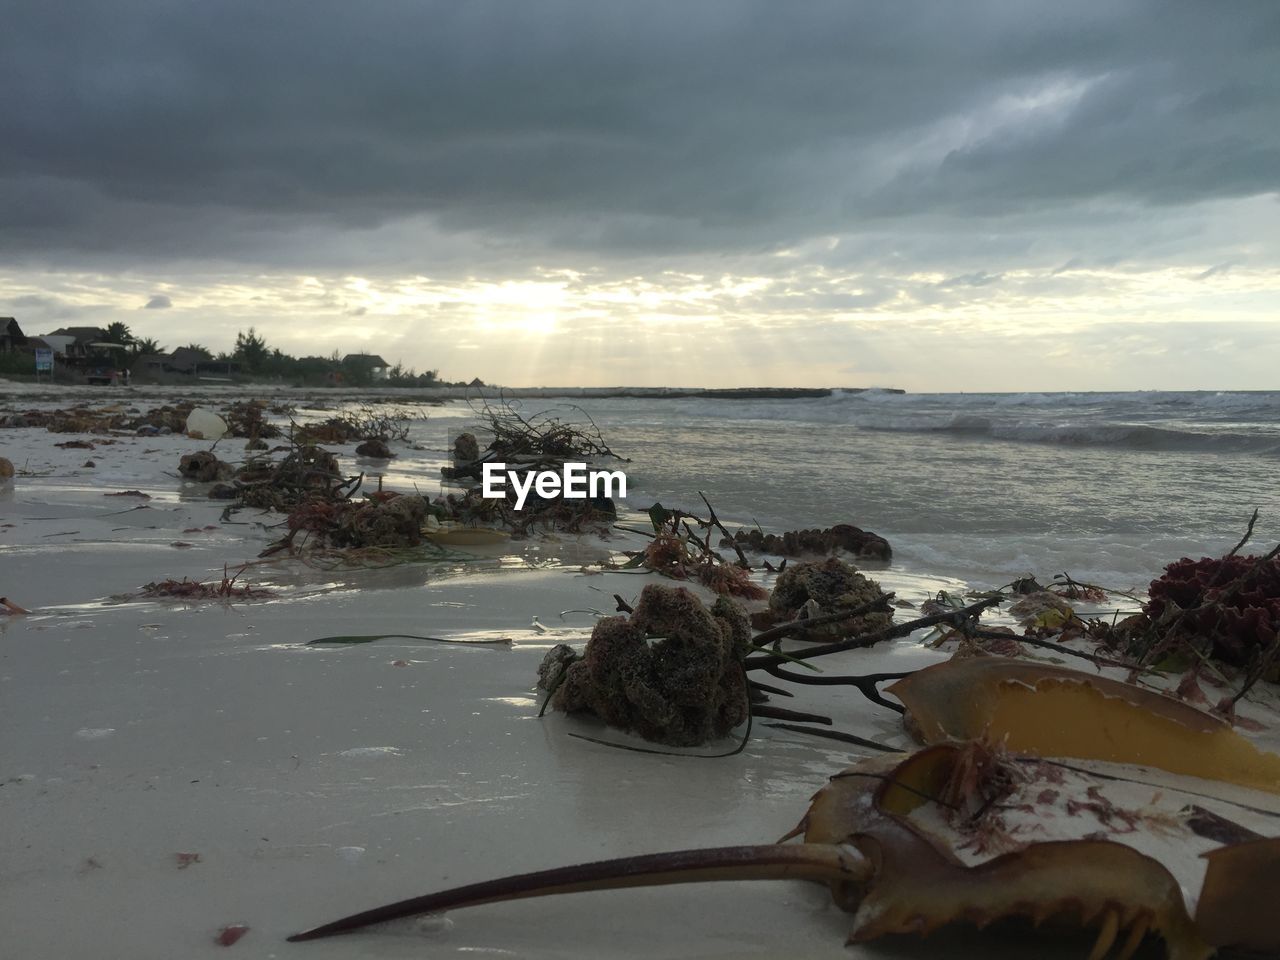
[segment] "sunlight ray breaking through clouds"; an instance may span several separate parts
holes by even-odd
[[[171,347],[193,340],[223,351],[248,327],[293,355],[367,351],[453,379],[507,384],[896,386],[914,390],[1276,387],[1276,373],[1260,359],[1280,308],[1280,149],[1277,8],[1245,1],[1223,12],[1185,3],[901,5],[815,3],[800,13],[757,3],[602,5],[564,0],[517,9],[499,3],[317,4],[313,8],[229,2],[214,12],[147,1],[73,18],[18,0],[0,43],[7,148],[0,160],[0,314],[17,317],[28,332],[120,322]]]

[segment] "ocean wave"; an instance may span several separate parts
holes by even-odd
[[[976,414],[954,414],[949,417],[931,421],[903,418],[863,419],[855,424],[860,428],[873,431],[900,432],[944,433],[1017,442],[1083,446],[1114,446],[1157,451],[1188,451],[1280,455],[1280,436],[1273,432],[1198,431],[1147,425],[1092,421],[1054,422],[1007,420]]]

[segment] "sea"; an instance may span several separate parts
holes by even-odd
[[[850,523],[885,537],[893,547],[893,566],[907,575],[991,589],[1029,575],[1045,582],[1060,574],[1118,590],[1142,590],[1165,566],[1181,557],[1220,556],[1241,540],[1256,509],[1259,515],[1245,552],[1266,550],[1280,542],[1280,392],[910,393],[871,390],[787,399],[725,399],[649,396],[522,397],[511,401],[525,417],[550,416],[584,427],[595,424],[610,447],[623,457],[629,486],[622,510],[631,524],[647,524],[644,513],[653,503],[704,513],[703,494],[729,528],[756,526],[773,533]],[[295,406],[298,421],[328,417],[344,407],[408,415],[411,444],[385,470],[388,489],[415,489],[431,497],[443,492],[439,471],[455,434],[482,422],[475,399],[426,402],[421,391],[382,390],[360,395],[331,392],[202,387],[189,396],[212,407],[258,395]],[[72,389],[75,402],[157,405],[189,395],[164,386],[124,390]],[[0,407],[64,406],[74,398],[28,386],[0,392]],[[132,488],[152,481],[127,471],[107,477],[105,465],[98,480]],[[43,483],[83,483],[73,476]]]
[[[617,398],[575,400],[577,408],[547,400],[519,400],[525,413],[548,411],[566,420],[591,416],[614,451],[629,458],[627,506],[641,511],[655,502],[703,513],[701,493],[729,525],[759,525],[768,533],[849,523],[888,538],[896,563],[915,575],[957,579],[977,587],[996,587],[1028,574],[1046,581],[1061,573],[1116,589],[1143,588],[1166,564],[1185,556],[1222,555],[1240,541],[1256,508],[1259,516],[1246,552],[1271,548],[1280,538],[1280,392],[978,393],[906,394],[875,390],[801,399],[765,400]]]

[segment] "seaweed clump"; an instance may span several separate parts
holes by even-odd
[[[1239,667],[1251,667],[1277,646],[1280,629],[1280,557],[1259,557],[1232,555],[1219,558],[1181,559],[1166,566],[1163,574],[1151,582],[1142,621],[1131,625],[1140,647],[1145,639],[1150,645],[1144,654],[1171,652],[1183,644],[1219,661]]]
[[[750,646],[751,628],[743,611],[727,598],[719,598],[709,611],[688,589],[646,585],[632,614],[602,619],[596,625],[581,658],[558,647],[549,652],[540,671],[540,686],[553,690],[550,706],[565,712],[590,711],[611,726],[634,733],[650,741],[676,747],[696,746],[724,736],[748,718],[749,707],[746,676],[741,664]]]
[[[892,556],[891,546],[883,537],[850,524],[838,524],[829,528],[789,531],[780,535],[766,534],[759,529],[738,530],[731,539],[722,540],[722,545],[738,545],[758,551],[791,557],[809,554],[830,554],[840,550],[862,560],[890,561]]]
[[[852,566],[836,556],[824,560],[800,563],[787,567],[778,577],[769,600],[769,614],[774,622],[834,614],[845,608],[852,610],[880,603],[885,609],[876,609],[809,629],[799,635],[799,639],[826,639],[882,629],[888,626],[894,616],[887,597],[877,582],[863,575]]]
[[[238,471],[236,478],[241,503],[246,506],[279,511],[287,511],[313,500],[334,502],[346,499],[359,488],[362,476],[347,478],[341,474],[337,455],[318,446],[300,444],[278,463],[259,458],[251,460]]]
[[[328,501],[317,499],[305,501],[291,511],[286,522],[288,533],[263,551],[262,556],[268,556],[286,549],[293,552],[299,549],[298,537],[315,547],[342,549],[355,548],[397,548],[416,547],[423,543],[422,529],[430,509],[425,499],[418,495],[383,495],[362,501]]]

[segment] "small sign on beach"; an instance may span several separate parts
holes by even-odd
[[[37,373],[44,372],[51,372],[53,365],[53,350],[50,348],[35,348],[35,369]]]

